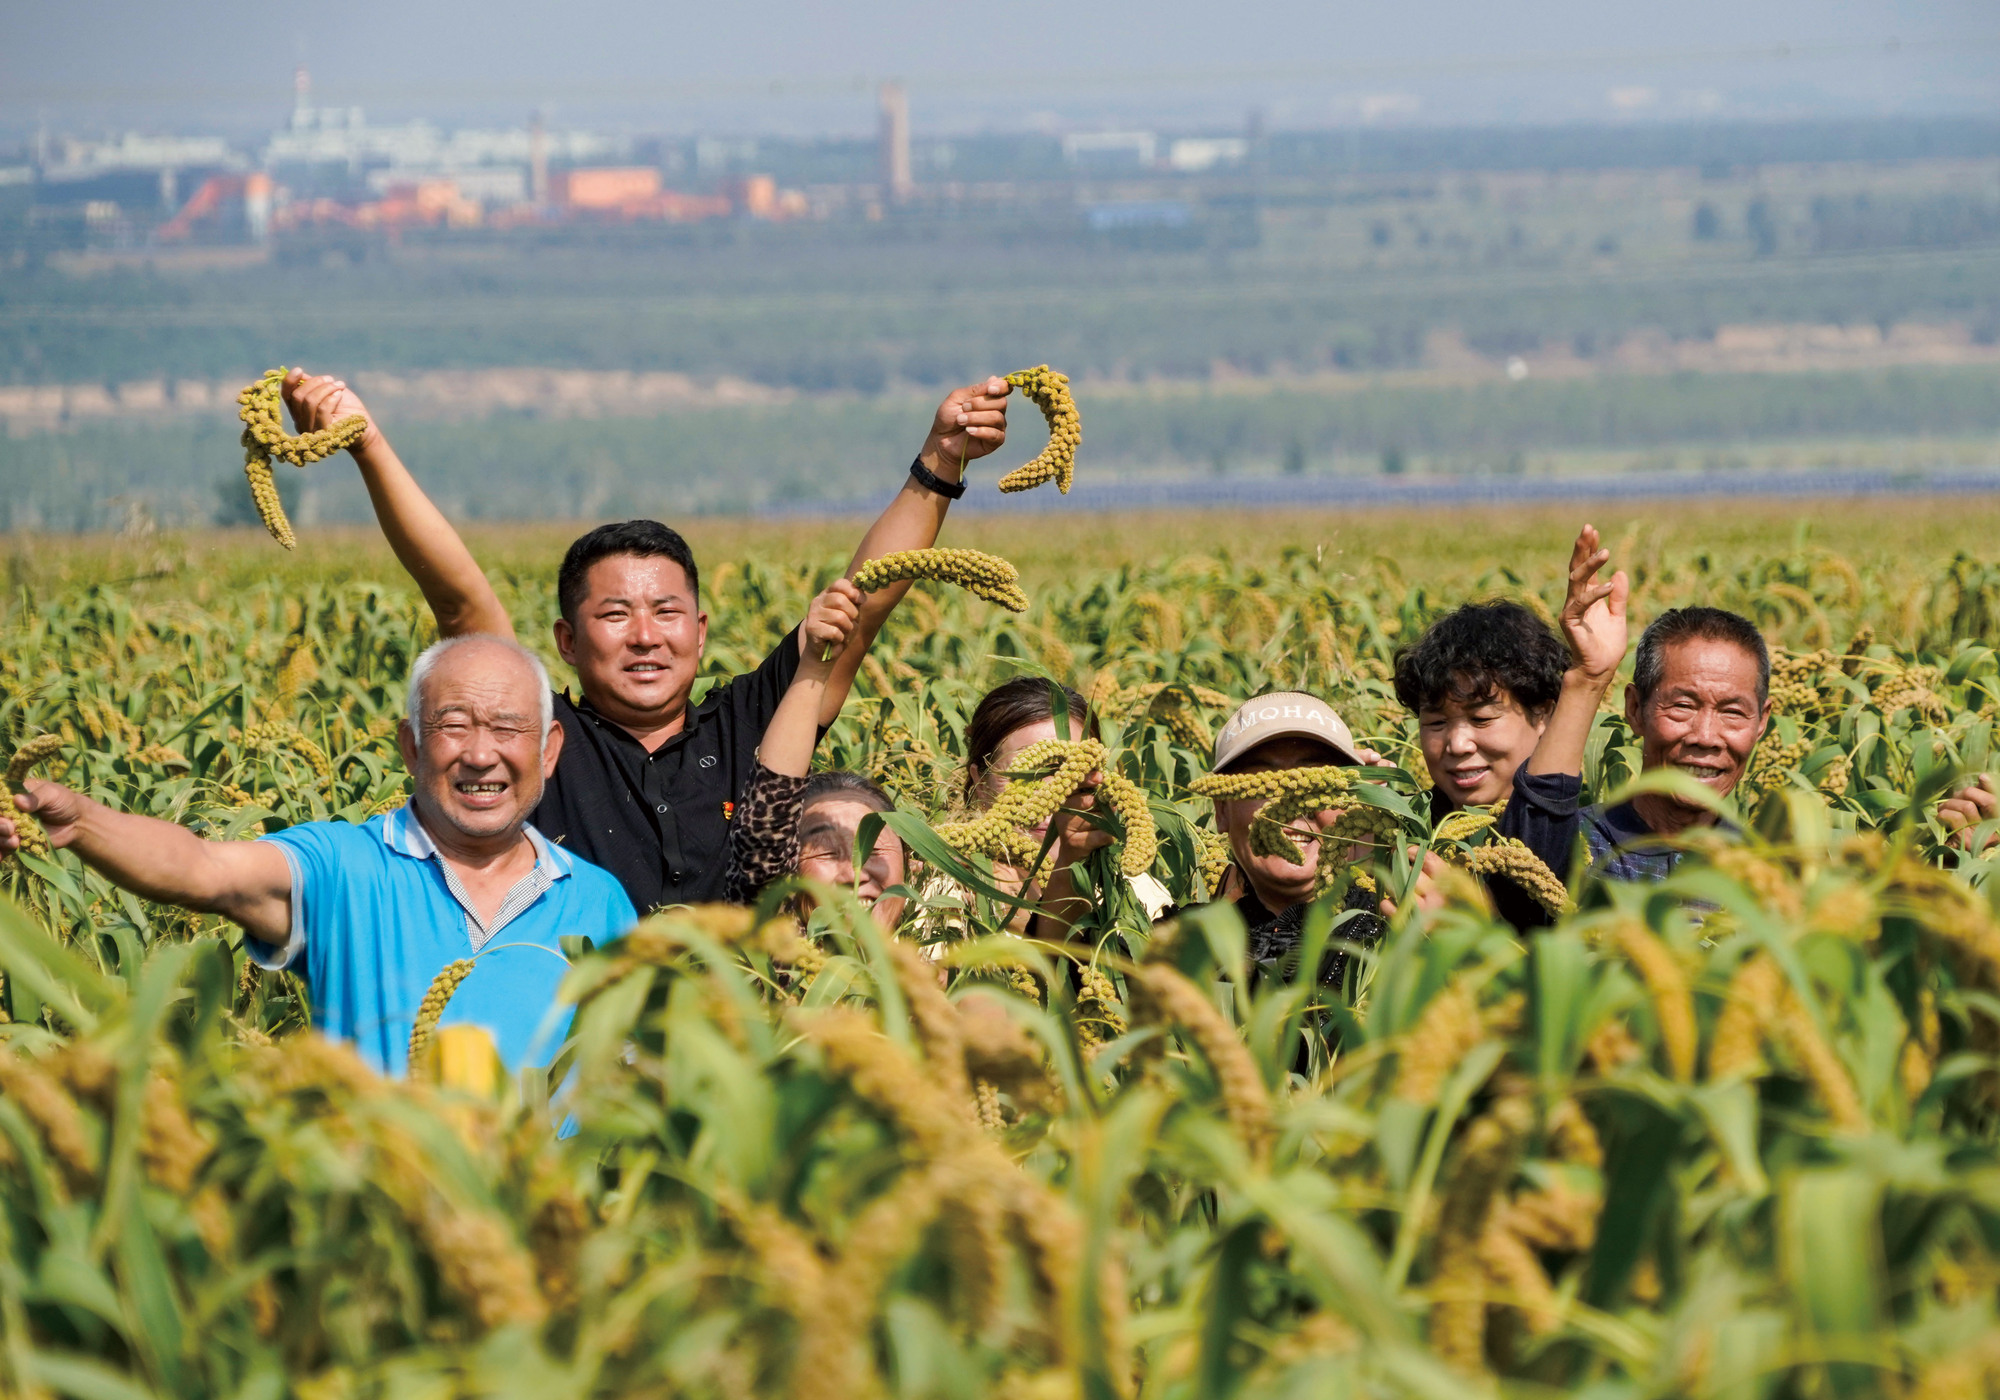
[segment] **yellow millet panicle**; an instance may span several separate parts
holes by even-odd
[[[1753,754],[1744,781],[1759,791],[1771,791],[1785,786],[1790,775],[1813,750],[1814,742],[1805,737],[1788,744],[1777,742],[1774,736],[1767,736]]]
[[[1497,815],[1488,811],[1476,811],[1461,809],[1451,813],[1439,822],[1433,833],[1433,839],[1437,841],[1463,841],[1497,823]]]
[[[1521,887],[1552,915],[1559,915],[1573,910],[1567,889],[1563,883],[1535,853],[1518,839],[1510,838],[1469,850],[1461,863],[1465,868],[1478,875],[1498,875],[1509,879]]]
[[[1081,441],[1080,418],[1070,392],[1068,377],[1044,364],[1008,374],[1005,379],[1043,412],[1050,434],[1049,443],[1035,459],[1003,477],[998,484],[1000,491],[1010,493],[1028,490],[1055,479],[1060,493],[1067,494],[1072,486],[1075,453]]]
[[[1865,1134],[1871,1127],[1851,1074],[1822,1033],[1794,985],[1786,978],[1776,1007],[1774,1031],[1820,1096],[1839,1129],[1850,1134]]]
[[[1221,1091],[1224,1108],[1241,1141],[1254,1157],[1261,1158],[1269,1145],[1272,1128],[1272,1107],[1269,1092],[1247,1047],[1236,1030],[1194,983],[1177,971],[1162,964],[1148,963],[1135,968],[1128,984],[1141,991],[1147,1020],[1179,1025],[1209,1065]]]
[[[1514,1228],[1511,1209],[1504,1204],[1493,1210],[1476,1249],[1496,1303],[1503,1302],[1521,1311],[1530,1333],[1543,1336],[1561,1325],[1561,1303],[1532,1246]]]
[[[407,1057],[413,1074],[428,1050],[438,1023],[456,989],[472,971],[475,965],[472,959],[460,959],[447,964],[434,978],[421,1002],[410,1033]]]
[[[1804,901],[1799,885],[1781,864],[1742,846],[1715,840],[1703,846],[1708,859],[1715,868],[1747,887],[1767,911],[1786,919],[1800,918],[1804,911]]]
[[[1628,920],[1617,925],[1612,935],[1617,947],[1638,971],[1651,999],[1669,1069],[1674,1079],[1685,1084],[1692,1081],[1697,1049],[1697,1032],[1694,1008],[1685,972],[1670,948],[1645,926]]]
[[[1398,1068],[1392,1091],[1394,1096],[1425,1107],[1434,1104],[1448,1075],[1485,1034],[1474,993],[1461,981],[1455,980],[1434,995],[1414,1025],[1403,1035],[1398,1054]]]
[[[358,413],[342,419],[325,429],[297,436],[286,433],[282,420],[281,388],[287,371],[283,366],[268,371],[243,389],[236,398],[244,427],[240,440],[245,453],[245,471],[259,515],[274,538],[287,549],[296,548],[296,538],[282,507],[270,467],[274,458],[302,468],[358,441],[368,428],[367,419]]]
[[[1717,1018],[1709,1049],[1708,1066],[1710,1079],[1723,1079],[1739,1073],[1762,1073],[1762,1023],[1766,1011],[1783,991],[1783,971],[1766,955],[1759,953],[1745,960],[1729,982],[1724,1008]]]
[[[1501,1097],[1465,1131],[1451,1186],[1440,1208],[1430,1293],[1432,1303],[1427,1327],[1432,1350],[1444,1363],[1469,1374],[1484,1374],[1485,1313],[1489,1272],[1479,1250],[1498,1198],[1514,1173],[1522,1144],[1533,1125],[1533,1110],[1525,1097]]]
[[[141,1157],[149,1179],[177,1196],[185,1197],[192,1192],[196,1175],[213,1151],[213,1144],[199,1131],[183,1105],[177,1082],[156,1071],[147,1082],[142,1110]]]
[[[546,1316],[548,1306],[535,1287],[533,1262],[509,1227],[487,1212],[454,1208],[434,1193],[415,1223],[436,1264],[442,1285],[466,1304],[483,1327],[495,1328],[510,1324],[536,1324]]]
[[[1106,711],[1118,707],[1120,689],[1115,672],[1105,668],[1096,673],[1085,693],[1087,704],[1095,711]]]
[[[1164,726],[1182,746],[1196,752],[1205,754],[1211,750],[1214,736],[1209,728],[1186,703],[1178,702],[1154,708],[1151,716]]]
[[[1115,772],[1106,772],[1098,790],[1119,817],[1126,830],[1121,857],[1121,872],[1128,876],[1137,876],[1151,868],[1158,851],[1157,830],[1145,793],[1127,777]]]
[[[331,782],[335,776],[332,763],[324,752],[294,724],[282,722],[254,723],[243,731],[243,743],[248,747],[283,749],[295,753],[306,761],[323,782]]]
[[[1322,836],[1322,848],[1343,849],[1350,846],[1361,845],[1383,848],[1390,846],[1399,830],[1399,823],[1394,814],[1386,809],[1366,804],[1358,804],[1345,810]]]
[[[1115,987],[1108,975],[1096,967],[1085,967],[1080,975],[1080,989],[1075,1005],[1075,1017],[1079,1038],[1089,1048],[1114,1040],[1126,1032],[1127,1024]]]
[[[1204,828],[1196,828],[1194,833],[1197,845],[1198,873],[1208,897],[1214,898],[1221,886],[1233,858],[1233,853],[1227,837]]]
[[[1840,659],[1830,649],[1800,654],[1779,648],[1771,656],[1770,696],[1775,713],[1796,716],[1810,715],[1823,706],[1823,678],[1826,672],[1838,666]]]
[[[5,781],[10,790],[17,787],[26,778],[33,767],[53,756],[60,750],[64,742],[61,734],[44,734],[25,743],[16,750],[7,767]]]
[[[77,1192],[89,1189],[97,1176],[97,1153],[85,1128],[85,1120],[75,1101],[41,1062],[0,1045],[0,1090],[40,1132],[49,1151],[61,1166],[68,1185]]]
[[[1029,603],[1020,585],[1016,566],[999,557],[968,549],[935,548],[900,551],[878,557],[859,568],[851,581],[863,592],[874,592],[894,582],[919,579],[950,583],[1015,612],[1025,611]]]
[[[1305,859],[1297,838],[1308,834],[1308,829],[1293,825],[1337,802],[1344,794],[1308,791],[1271,799],[1259,810],[1250,827],[1249,842],[1253,854],[1262,857],[1276,856],[1294,864],[1303,864]]]
[[[1350,769],[1335,764],[1251,773],[1212,773],[1195,779],[1188,787],[1195,796],[1216,800],[1256,800],[1308,794],[1343,795],[1351,789],[1353,777]]]
[[[1941,724],[1950,719],[1950,705],[1937,688],[1943,683],[1943,671],[1931,665],[1911,665],[1890,673],[1877,687],[1873,696],[1874,705],[1887,717],[1903,709],[1914,709],[1919,718],[1927,722]]]
[[[1158,851],[1157,830],[1142,789],[1108,767],[1108,753],[1098,740],[1066,741],[1051,739],[1029,746],[1011,761],[1010,772],[1020,775],[1011,780],[984,814],[970,820],[938,827],[938,834],[956,850],[1001,858],[1024,869],[1041,857],[1041,842],[1025,833],[1050,821],[1092,772],[1103,772],[1098,791],[1127,827],[1120,867],[1129,877],[1149,869]],[[1043,776],[1032,776],[1052,768]]]
[[[34,766],[53,756],[66,742],[61,733],[50,733],[33,738],[16,750],[0,783],[0,813],[12,821],[21,842],[20,850],[44,859],[52,858],[53,850],[39,821],[32,815],[17,809],[13,797]]]

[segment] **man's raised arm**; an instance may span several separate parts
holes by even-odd
[[[179,826],[153,818],[117,812],[58,783],[29,779],[11,807],[0,811],[0,855],[20,849],[22,841],[15,811],[34,813],[53,847],[70,849],[120,887],[151,900],[223,915],[266,944],[284,945],[290,937],[292,886],[289,863],[277,845],[260,841],[206,841]]]
[[[316,431],[357,412],[369,419],[364,436],[351,448],[381,527],[399,561],[421,589],[443,637],[480,633],[514,637],[513,622],[460,536],[415,481],[357,395],[345,383],[330,376],[309,376],[294,368],[284,382],[282,392],[298,432]]]
[[[1527,773],[1581,775],[1590,732],[1600,703],[1624,659],[1627,643],[1628,576],[1621,570],[1600,583],[1595,575],[1610,559],[1609,551],[1601,548],[1597,528],[1586,523],[1575,542],[1569,568],[1567,596],[1560,616],[1561,631],[1571,654],[1571,666],[1565,674],[1559,698],[1537,746],[1525,765]]]
[[[997,377],[952,391],[940,405],[918,458],[924,469],[947,484],[960,483],[965,464],[996,451],[1005,442],[1007,398],[1012,388],[1005,379]],[[953,499],[920,483],[914,472],[860,541],[847,571],[849,578],[867,562],[891,553],[933,547]],[[829,725],[837,718],[853,680],[873,640],[911,585],[901,581],[864,596],[858,620],[846,648],[836,657],[827,684],[819,723]]]

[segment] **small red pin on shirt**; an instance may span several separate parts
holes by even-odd
[[[735,803],[732,801],[725,801],[722,805],[724,819],[726,822],[732,821],[735,808]]]

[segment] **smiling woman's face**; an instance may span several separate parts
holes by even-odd
[[[1508,690],[1497,689],[1487,697],[1470,703],[1447,695],[1439,705],[1419,712],[1419,740],[1426,766],[1437,789],[1457,806],[1486,806],[1500,801],[1511,789],[1515,772],[1532,754],[1546,726],[1546,717],[1532,718]]]
[[[893,928],[906,902],[902,896],[885,896],[885,891],[905,882],[906,860],[901,840],[884,825],[858,872],[853,863],[854,843],[862,822],[879,809],[869,802],[836,792],[825,795],[809,803],[800,813],[798,872],[801,876],[829,884],[853,888],[862,904],[871,908],[880,927]]]

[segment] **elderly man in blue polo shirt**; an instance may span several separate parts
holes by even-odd
[[[412,670],[407,717],[398,728],[399,747],[415,782],[410,805],[362,824],[313,821],[249,842],[207,841],[170,822],[118,812],[56,783],[30,780],[15,803],[40,819],[53,846],[68,848],[120,886],[149,899],[227,916],[246,930],[251,957],[272,970],[302,965],[318,1030],[351,1041],[377,1069],[405,1070],[408,1035],[422,998],[437,973],[454,960],[475,959],[475,968],[455,992],[443,1020],[485,1026],[510,1067],[546,1060],[560,1040],[566,1017],[551,1009],[565,966],[558,937],[577,933],[606,942],[636,922],[631,901],[610,874],[551,845],[527,823],[560,752],[564,731],[553,723],[550,682],[540,661],[510,640],[470,634],[441,642],[421,654]],[[14,822],[0,815],[0,851],[20,846]]]

